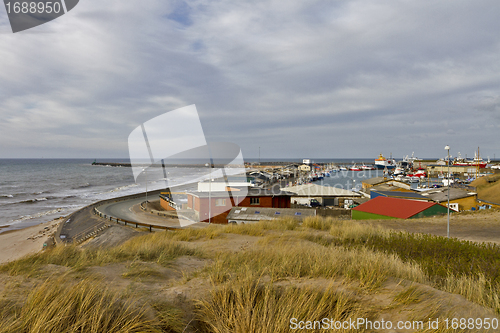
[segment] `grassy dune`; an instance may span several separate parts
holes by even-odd
[[[381,311],[399,313],[410,306],[417,306],[426,300],[417,284],[426,285],[451,293],[462,295],[470,301],[500,313],[500,246],[482,245],[440,237],[389,231],[348,221],[315,217],[306,219],[302,225],[291,219],[233,226],[212,226],[202,229],[187,229],[174,232],[160,232],[134,238],[116,247],[108,249],[81,248],[74,246],[59,247],[0,266],[5,280],[19,279],[34,286],[25,296],[5,291],[0,303],[1,313],[0,332],[265,332],[290,332],[290,318],[329,318],[342,321],[351,318],[376,318]],[[176,278],[174,269],[181,258],[193,258],[205,264]],[[368,300],[374,295],[388,293],[381,288],[392,282],[400,289],[391,296],[390,305],[382,306]],[[124,266],[115,274],[126,287],[108,283],[95,275],[95,268],[112,270]],[[194,288],[194,297],[186,298],[179,290],[176,299],[167,300],[162,294],[183,286]],[[437,306],[425,306],[410,316],[426,320],[430,315],[441,316]],[[63,270],[64,274],[50,274],[58,269]],[[442,329],[425,332],[448,332]],[[321,332],[325,330],[313,329],[309,332]],[[415,283],[406,288],[404,283]],[[352,332],[347,328],[339,332]]]
[[[500,204],[500,172],[490,176],[485,177],[481,177],[471,183],[471,185],[476,187],[478,194],[478,198],[488,201]]]

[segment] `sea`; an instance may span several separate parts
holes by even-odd
[[[25,228],[67,215],[85,206],[98,201],[146,191],[146,181],[136,183],[131,167],[92,166],[93,159],[0,159],[0,232]],[[147,190],[156,190],[197,181],[209,178],[207,168],[169,168],[168,183],[163,179],[149,179],[147,183]],[[362,180],[383,175],[381,171],[373,170],[360,172],[346,171],[337,173],[319,182],[320,185],[334,186],[347,189],[360,188]],[[313,159],[314,162],[325,163],[350,164],[354,163],[361,164],[365,162],[373,165],[373,159]],[[129,163],[129,159],[103,159],[102,162],[111,163]],[[259,159],[246,159],[247,162],[257,162]],[[303,160],[283,159],[292,162],[301,162]]]
[[[92,165],[93,159],[0,159],[0,232],[25,228],[65,216],[85,206],[98,201],[147,191],[145,181],[136,183],[131,167],[123,167],[101,166]],[[155,179],[150,174],[147,186],[148,191],[161,189],[187,183],[208,177],[208,168],[169,168],[168,182],[161,179]],[[105,163],[129,163],[129,159],[104,159]]]

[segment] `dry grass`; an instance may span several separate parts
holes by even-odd
[[[471,186],[477,187],[478,198],[496,203],[500,203],[500,174],[496,174],[485,177],[481,177],[471,183]]]
[[[286,237],[282,240],[278,239],[261,247],[243,252],[235,253],[219,253],[214,263],[205,269],[213,283],[222,283],[237,277],[244,276],[249,270],[255,274],[266,274],[275,279],[290,277],[323,277],[328,278],[343,277],[358,281],[363,289],[372,290],[378,288],[389,276],[423,283],[427,280],[425,275],[418,265],[402,262],[397,256],[374,252],[365,248],[351,250],[334,247],[326,248],[312,243]]]
[[[185,255],[198,256],[204,256],[200,251],[185,246],[176,241],[172,240],[167,233],[156,233],[149,235],[141,236],[131,239],[119,246],[109,249],[95,249],[91,248],[83,249],[74,245],[66,246],[60,246],[34,255],[28,256],[16,261],[0,266],[0,271],[7,272],[12,275],[24,274],[30,276],[38,273],[41,267],[45,265],[52,264],[80,269],[91,266],[97,266],[111,263],[138,260],[141,261],[152,261],[164,266],[168,264],[177,257]]]
[[[22,306],[8,316],[4,317],[0,325],[0,332],[4,333],[17,332],[103,332],[129,333],[136,332],[159,332],[154,321],[148,320],[143,309],[139,309],[130,301],[123,300],[116,294],[102,288],[104,284],[103,282],[97,283],[93,280],[84,280],[72,286],[62,279],[47,281],[32,291]]]
[[[398,293],[394,298],[394,302],[401,304],[407,305],[420,302],[425,293],[417,286],[413,285]]]
[[[296,318],[297,322],[303,320],[319,320],[327,318],[337,321],[343,321],[352,318],[361,318],[369,315],[363,308],[360,303],[350,296],[339,292],[332,288],[328,288],[324,291],[311,289],[288,287],[277,287],[270,283],[260,283],[258,278],[251,276],[239,281],[217,287],[212,291],[208,300],[199,301],[197,313],[199,319],[203,324],[204,332],[231,333],[264,332],[293,332],[291,318]],[[329,331],[320,329],[320,321],[315,329],[306,331],[311,332],[318,332]],[[337,332],[352,332],[355,330],[345,329]],[[357,333],[365,330],[356,330]]]
[[[477,304],[494,309],[498,313],[500,313],[500,285],[497,283],[492,283],[490,280],[486,279],[484,275],[480,274],[477,276],[465,276],[467,275],[455,276],[450,273],[444,284],[443,290],[452,293],[462,295],[467,299]]]
[[[203,332],[290,332],[290,318],[306,319],[329,318],[346,319],[369,315],[354,298],[330,288],[316,289],[277,286],[273,281],[293,279],[323,278],[338,282],[345,281],[363,295],[375,292],[390,278],[402,279],[436,286],[446,291],[459,294],[476,303],[500,311],[500,285],[486,275],[476,274],[487,271],[480,265],[464,274],[451,274],[452,266],[441,265],[444,259],[429,249],[436,249],[457,256],[492,259],[488,254],[495,249],[435,238],[393,232],[352,221],[315,217],[305,219],[302,224],[292,219],[286,219],[241,225],[212,226],[202,229],[187,229],[174,232],[160,232],[134,238],[117,247],[106,249],[83,249],[73,246],[59,247],[1,266],[0,270],[12,274],[33,275],[49,264],[64,266],[73,274],[86,267],[126,262],[126,271],[118,273],[127,278],[161,277],[161,266],[167,266],[180,256],[195,256],[211,259],[211,264],[196,272],[197,276],[212,281],[213,289],[208,298],[198,301],[197,320],[203,323]],[[34,290],[27,299],[17,303],[3,298],[0,302],[0,314],[3,319],[0,328],[0,332],[182,332],[186,326],[182,311],[168,303],[149,302],[143,299],[124,299],[106,289],[103,282],[87,279],[78,283],[68,283],[69,276],[63,284],[52,278]],[[415,304],[425,298],[420,288],[411,286],[395,296],[394,303],[405,306]],[[249,247],[231,246],[231,240],[240,238],[228,234],[260,237]],[[457,259],[453,263],[461,267],[467,263]],[[443,268],[437,272],[426,266]],[[222,244],[214,249],[209,247]],[[439,274],[440,280],[433,279]]]
[[[127,278],[133,278],[154,277],[162,277],[162,274],[156,269],[152,267],[151,266],[151,265],[147,263],[134,261],[127,266],[127,271],[123,273],[122,272],[122,277]]]

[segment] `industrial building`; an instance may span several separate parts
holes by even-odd
[[[450,196],[450,207],[457,207],[458,211],[469,210],[479,205],[477,198],[477,193],[470,191],[466,189],[458,188],[452,186],[449,190]],[[421,196],[428,198],[434,202],[438,203],[442,203],[443,205],[447,205],[448,199],[448,188],[440,188],[423,192]]]
[[[275,188],[269,189],[249,188],[244,191],[231,190],[231,196],[229,196],[227,191],[211,192],[187,192],[187,209],[194,211],[195,219],[201,222],[209,222],[209,212],[211,216],[210,221],[212,223],[224,224],[227,223],[227,216],[232,207],[236,206],[241,207],[285,208],[290,208],[290,198],[293,194]]]
[[[363,192],[368,193],[372,190],[373,187],[378,187],[379,190],[390,190],[395,188],[411,190],[411,185],[401,181],[390,179],[386,177],[375,177],[368,179],[362,180],[362,188]]]
[[[363,197],[359,193],[331,186],[323,186],[315,184],[303,184],[305,185],[300,185],[283,188],[280,189],[295,194],[291,199],[293,204],[308,204],[311,199],[315,199],[320,202],[321,206],[340,206],[346,199],[350,200]]]

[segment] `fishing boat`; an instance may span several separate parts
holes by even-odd
[[[361,167],[362,170],[373,170],[377,169],[375,167],[371,165],[367,165],[363,164]]]
[[[355,164],[348,169],[351,171],[359,171],[363,170],[361,168],[356,166],[356,164]]]
[[[450,185],[454,183],[454,179],[451,177],[444,177],[442,180],[443,185],[446,186]]]
[[[488,162],[483,160],[479,155],[479,149],[478,147],[478,152],[475,152],[475,156],[473,160],[468,160],[464,158],[461,157],[460,153],[458,153],[458,156],[453,160],[452,165],[459,166],[469,166],[473,167],[486,168]]]
[[[426,178],[427,176],[426,170],[419,164],[419,168],[414,171],[413,173],[408,175],[409,176],[411,177]]]
[[[395,160],[391,159],[387,159],[380,153],[379,157],[374,161],[375,167],[378,169],[382,169],[386,168],[388,169],[392,169],[396,167],[396,164]]]
[[[395,168],[393,174],[394,176],[403,175],[405,174],[403,173],[405,173],[403,168],[399,166]]]

